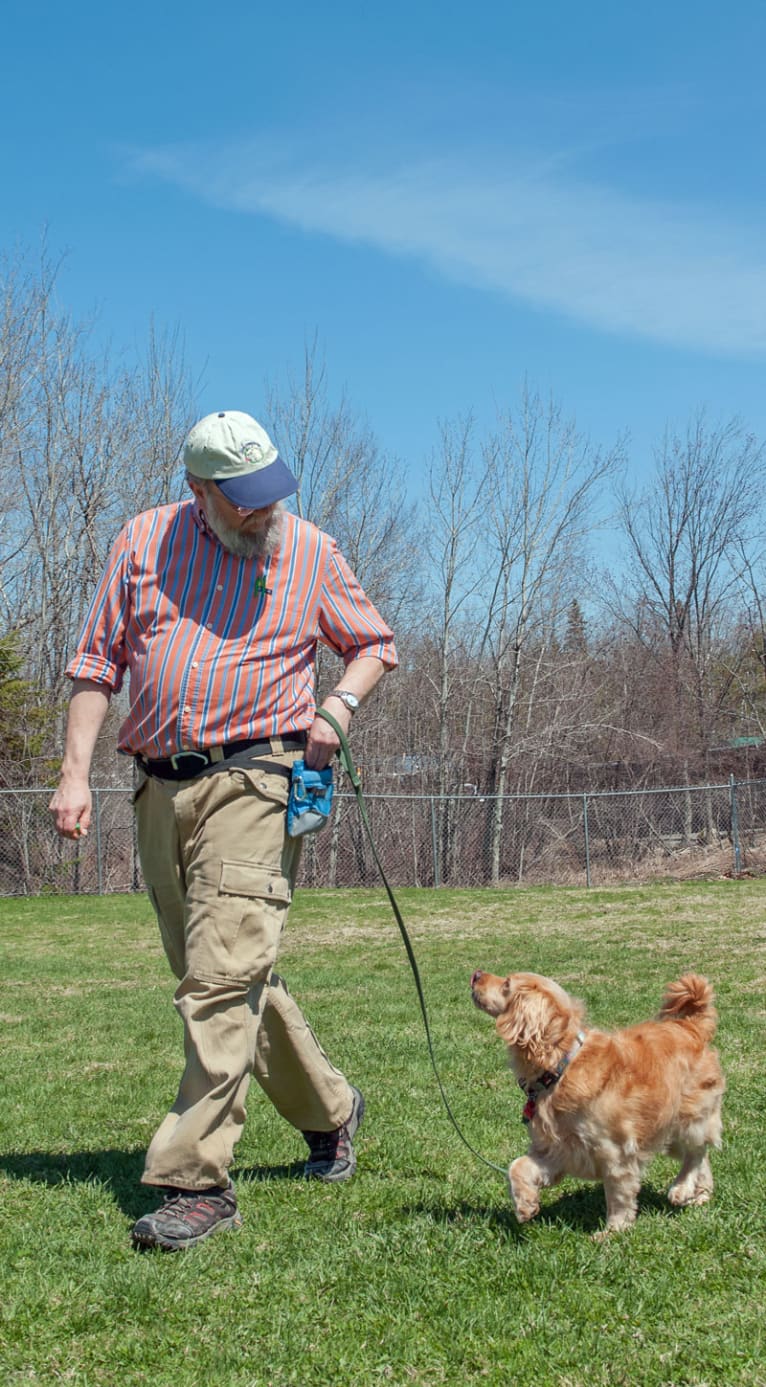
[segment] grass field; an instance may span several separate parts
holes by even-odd
[[[504,1164],[525,1147],[520,1101],[491,1022],[471,1006],[468,983],[473,968],[529,968],[552,975],[587,1001],[593,1023],[619,1026],[655,1013],[664,984],[689,967],[706,973],[715,985],[720,1016],[718,1044],[727,1078],[723,1149],[713,1155],[716,1195],[709,1206],[675,1213],[663,1198],[674,1169],[663,1157],[650,1168],[634,1230],[598,1244],[591,1236],[604,1222],[601,1188],[569,1182],[545,1194],[539,1219],[521,1229],[514,1220],[502,1175],[477,1162],[459,1142],[440,1106],[405,953],[383,891],[298,893],[280,964],[332,1056],[367,1094],[368,1115],[358,1137],[359,1173],[348,1185],[330,1187],[302,1182],[303,1144],[254,1089],[234,1172],[245,1226],[180,1255],[138,1254],[129,1247],[129,1224],[149,1206],[139,1182],[144,1147],[174,1095],[181,1062],[181,1032],[149,905],[140,897],[34,899],[1,902],[3,963],[0,979],[3,1101],[0,1120],[0,1384],[61,1383],[95,1387],[357,1387],[456,1384],[615,1387],[619,1384],[766,1384],[765,1043],[766,930],[763,881],[751,880],[608,890],[402,891],[399,898],[419,958],[444,1084],[468,1137],[488,1159]]]

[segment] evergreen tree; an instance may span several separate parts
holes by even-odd
[[[47,731],[53,720],[54,710],[44,707],[29,681],[23,677],[24,662],[18,634],[11,630],[0,637],[0,785],[8,787],[21,785],[35,768],[38,782],[47,779],[53,764],[39,765],[44,750]]]

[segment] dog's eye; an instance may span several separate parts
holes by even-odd
[[[503,982],[502,987],[502,992],[504,996],[509,996],[512,990],[510,978],[506,978]]]

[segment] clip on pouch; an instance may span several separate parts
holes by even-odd
[[[331,812],[333,792],[333,770],[331,765],[321,770],[308,769],[301,758],[293,762],[287,810],[287,831],[290,836],[298,836],[317,831],[327,824]]]

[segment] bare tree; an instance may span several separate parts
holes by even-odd
[[[518,740],[528,739],[550,643],[575,592],[573,581],[581,583],[586,543],[598,523],[598,505],[606,481],[613,477],[624,461],[621,443],[604,453],[578,434],[575,423],[564,418],[559,406],[525,387],[517,415],[507,414],[485,451],[490,483],[488,526],[492,557],[492,579],[488,593],[482,646],[487,655],[493,714],[491,741],[490,786],[495,795],[491,815],[492,882],[500,881],[504,794],[507,790],[509,767]],[[522,691],[525,690],[526,710],[522,713]]]
[[[300,378],[289,372],[286,389],[280,390],[274,383],[267,385],[267,406],[269,426],[280,451],[298,480],[299,487],[296,500],[297,513],[325,529],[346,489],[351,485],[364,441],[359,438],[356,422],[344,394],[336,404],[330,403],[326,368],[315,339],[304,348],[303,370]]]
[[[121,459],[122,465],[117,477],[121,512],[128,514],[176,500],[187,493],[181,454],[185,437],[196,418],[199,381],[192,376],[186,357],[184,341],[179,329],[158,329],[153,320],[150,324],[146,349],[134,366],[124,373],[118,388],[117,412],[128,426]]]
[[[752,546],[739,545],[739,564],[741,576],[737,618],[727,648],[722,652],[721,661],[733,683],[737,705],[739,736],[749,742],[766,739],[766,600],[766,556],[762,549],[762,537],[758,535]]]
[[[44,256],[37,269],[17,261],[3,279],[3,314],[0,329],[0,477],[7,504],[0,520],[0,630],[15,630],[24,644],[25,674],[37,693],[46,693],[55,707],[61,699],[64,667],[110,545],[119,527],[139,506],[168,498],[183,436],[191,417],[191,387],[177,336],[160,337],[152,330],[144,362],[114,364],[109,351],[94,351],[91,325],[74,322],[55,302],[56,270]]]
[[[331,401],[326,369],[315,340],[305,348],[302,377],[288,376],[287,389],[281,390],[273,383],[266,388],[269,427],[281,454],[298,480],[296,512],[333,535],[371,599],[380,605],[392,623],[411,606],[418,592],[418,545],[416,507],[407,494],[405,469],[400,462],[382,450],[368,424],[354,413],[344,393],[336,404]]]
[[[711,427],[700,412],[682,436],[666,434],[655,454],[655,472],[644,489],[622,489],[620,519],[628,556],[627,576],[617,595],[616,609],[649,654],[666,672],[662,692],[666,723],[667,748],[688,773],[689,762],[702,765],[717,736],[730,734],[724,724],[734,673],[719,658],[731,625],[737,597],[746,578],[753,537],[763,518],[764,449],[736,420]]]
[[[459,677],[475,644],[476,619],[485,578],[485,560],[482,543],[487,503],[487,472],[473,446],[474,423],[470,416],[441,426],[439,451],[432,457],[428,477],[430,508],[429,532],[425,543],[433,589],[431,621],[436,658],[435,673],[426,675],[435,697],[438,734],[438,768],[437,791],[442,796],[455,787],[455,778],[460,776],[459,754],[453,758],[451,714],[460,690],[461,706],[457,731],[463,742],[470,733],[472,698]]]
[[[473,440],[474,423],[470,416],[441,424],[439,447],[432,456],[428,470],[429,520],[423,548],[428,562],[429,582],[415,644],[419,660],[413,670],[411,701],[422,707],[425,690],[430,691],[433,731],[420,719],[418,744],[410,743],[415,766],[426,764],[425,780],[439,796],[436,829],[440,860],[440,880],[449,880],[456,851],[454,804],[446,798],[472,778],[465,761],[470,742],[478,675],[476,659],[476,632],[484,575],[482,528],[486,518],[487,474]]]

